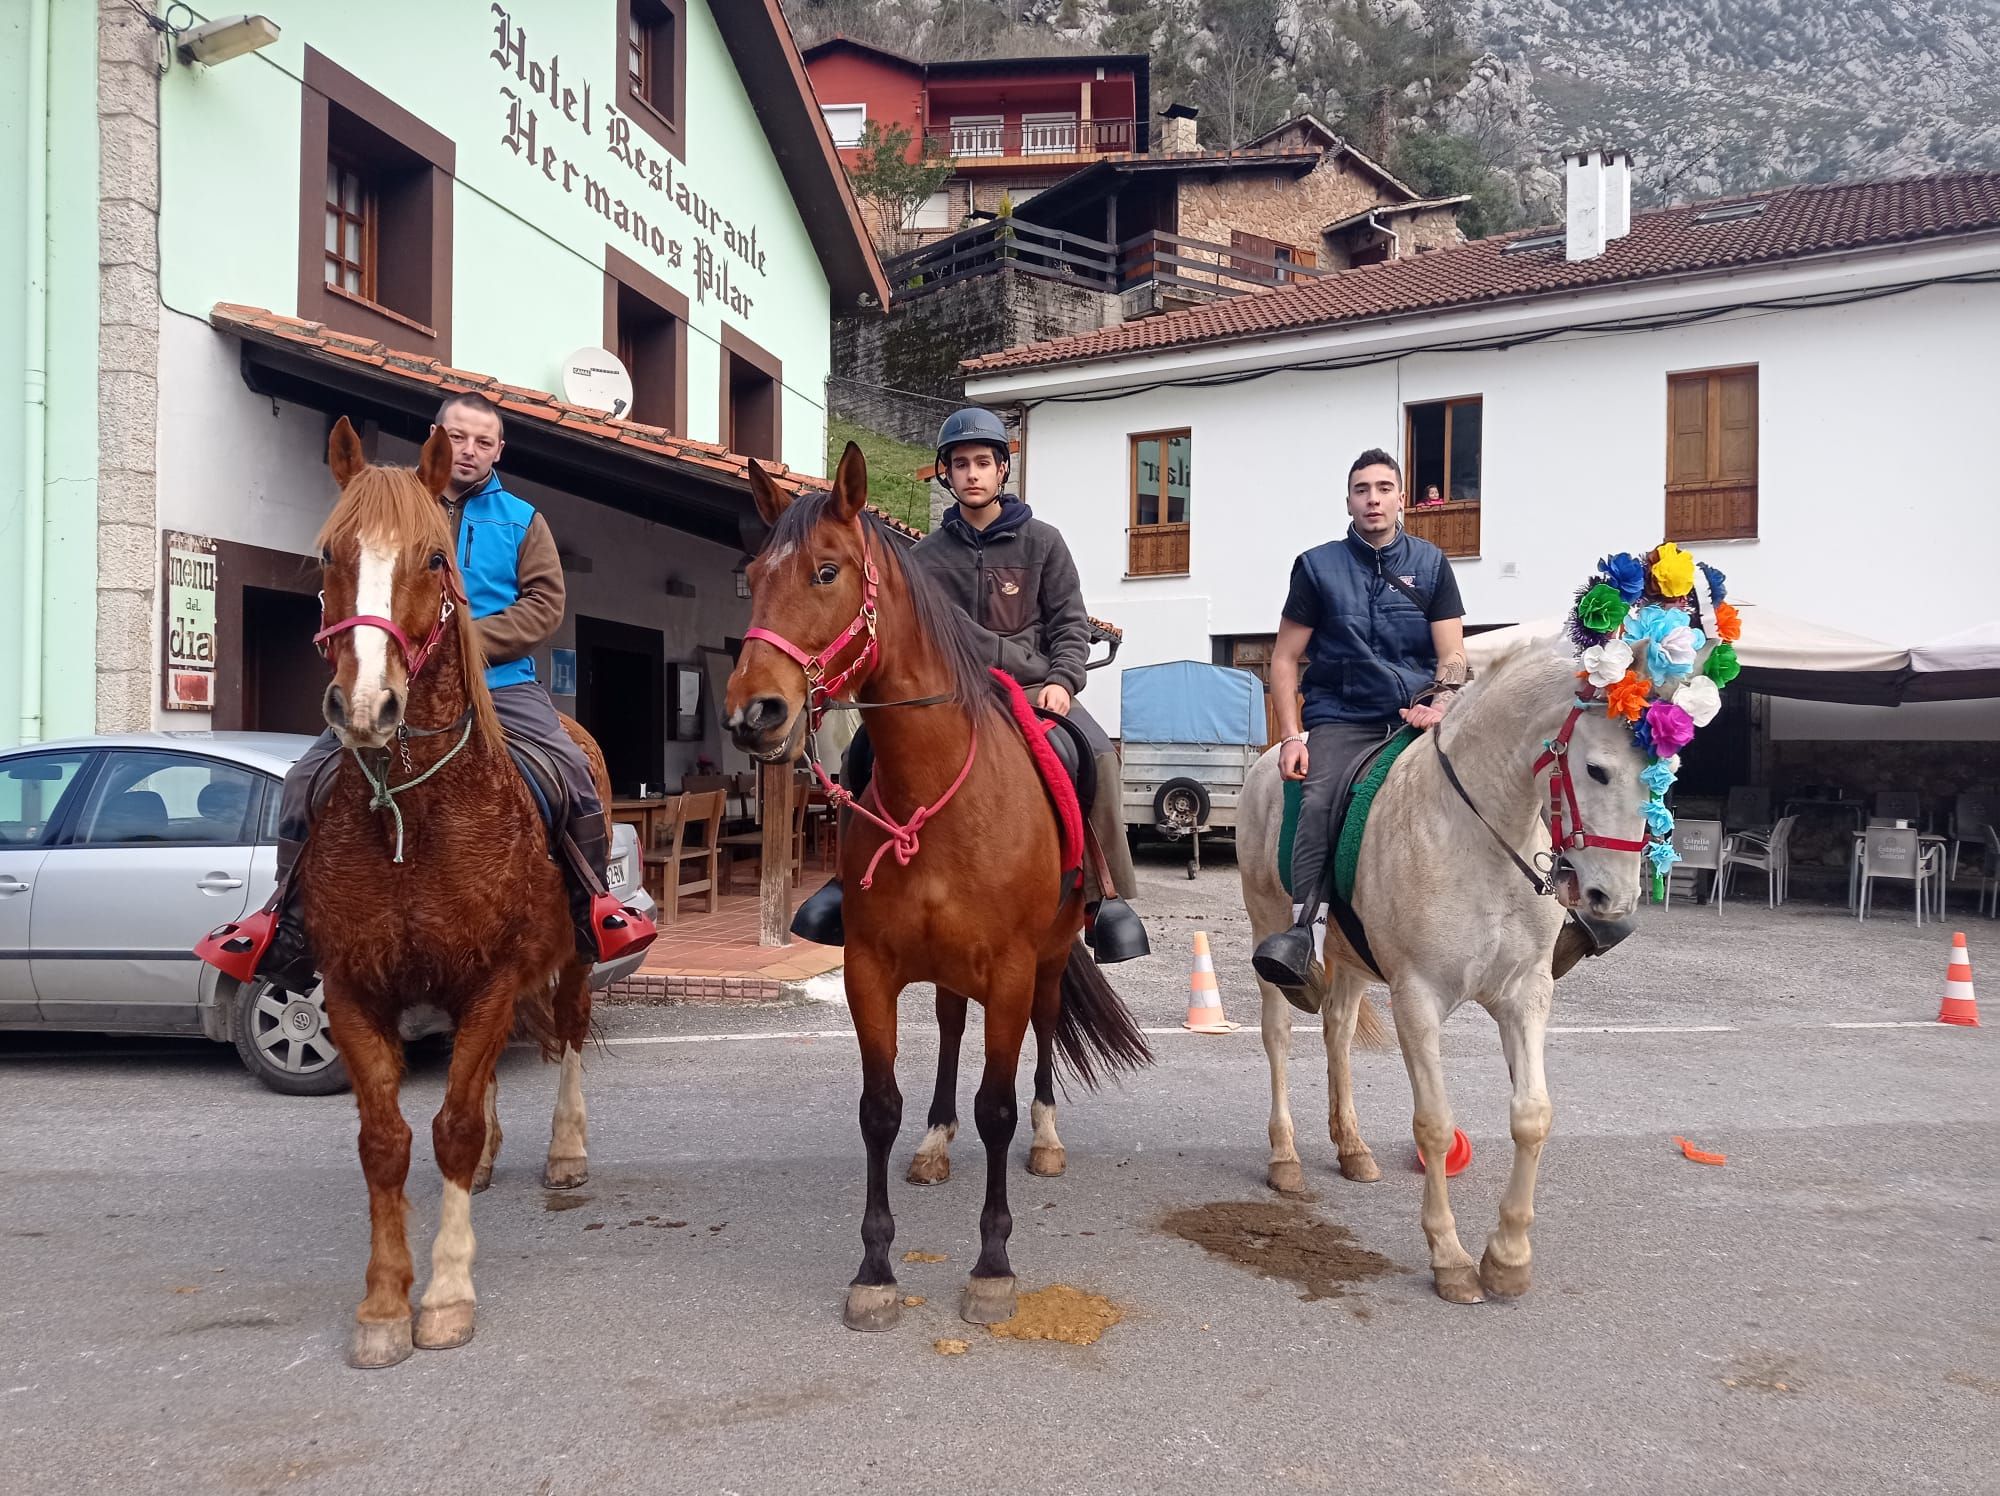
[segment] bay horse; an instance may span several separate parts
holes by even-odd
[[[372,1246],[348,1359],[358,1368],[393,1366],[419,1346],[437,1350],[466,1344],[475,1329],[470,1196],[489,1181],[499,1142],[495,1065],[518,1022],[561,1067],[544,1184],[571,1189],[588,1179],[581,1054],[590,1023],[589,960],[579,953],[565,885],[534,803],[506,749],[484,677],[484,657],[454,560],[453,536],[440,497],[451,472],[450,440],[434,428],[414,470],[368,464],[357,434],[343,416],[329,438],[329,465],[342,493],[320,536],[325,617],[332,674],[324,714],[345,749],[298,869],[304,921],[321,960],[325,1006],[333,1038],[347,1065],[360,1117],[359,1154],[369,1193]],[[443,1008],[457,1026],[444,1099],[431,1127],[443,1194],[430,1280],[412,1328],[412,1264],[405,1223],[411,1132],[400,1110],[400,1013],[419,1003]],[[583,729],[565,719],[565,728],[585,751],[604,803],[610,798],[602,756]]]
[[[1017,1121],[1016,1070],[1029,1023],[1037,1035],[1031,1169],[1060,1174],[1066,1158],[1055,1124],[1053,1065],[1088,1088],[1100,1075],[1151,1061],[1143,1037],[1081,943],[1084,891],[1064,870],[1056,818],[1023,735],[999,704],[989,664],[976,656],[969,621],[896,552],[888,532],[866,508],[867,473],[860,449],[848,444],[829,490],[792,499],[752,461],[749,482],[769,536],[748,569],[753,623],[726,691],[725,713],[736,746],[764,762],[791,762],[804,751],[828,702],[849,694],[868,715],[875,765],[872,785],[841,838],[841,872],[847,891],[844,984],[863,1063],[859,1118],[868,1156],[863,1260],[846,1296],[843,1320],[853,1330],[884,1331],[897,1324],[901,1307],[889,1254],[895,1228],[888,1198],[888,1156],[901,1125],[902,1099],[895,1077],[898,996],[912,982],[933,981],[947,1028],[932,1135],[955,1130],[956,1049],[968,999],[984,1005],[985,1063],[973,1111],[988,1163],[980,1251],[961,1298],[962,1319],[996,1324],[1015,1310],[1006,1163]]]
[[[1522,1294],[1531,1283],[1529,1231],[1538,1161],[1554,1115],[1544,1076],[1544,1047],[1555,979],[1550,958],[1568,906],[1605,921],[1629,914],[1640,896],[1644,760],[1625,723],[1579,707],[1576,661],[1543,640],[1516,647],[1465,692],[1446,718],[1399,757],[1376,796],[1361,841],[1352,902],[1391,994],[1391,1010],[1414,1098],[1413,1131],[1425,1165],[1422,1217],[1437,1294],[1457,1304]],[[1441,1023],[1468,999],[1485,1007],[1497,1023],[1512,1083],[1513,1165],[1494,1230],[1476,1267],[1459,1240],[1449,1204],[1445,1160],[1455,1132],[1438,1050]],[[1372,975],[1332,924],[1327,927],[1322,1017],[1329,1076],[1329,1129],[1346,1179],[1373,1182],[1381,1173],[1358,1128],[1349,1058],[1350,1042],[1384,1043],[1380,1021],[1363,992]],[[1294,908],[1277,868],[1284,800],[1275,747],[1252,766],[1239,801],[1239,867],[1255,941],[1290,925]],[[1271,1083],[1269,1183],[1282,1192],[1305,1188],[1288,1105],[1286,1066],[1293,1011],[1279,989],[1260,979],[1263,1037]],[[1556,863],[1541,812],[1549,803],[1549,774],[1570,780],[1575,827],[1591,844],[1569,846]],[[1524,875],[1531,866],[1545,869],[1548,898]],[[1461,796],[1446,777],[1446,758],[1466,791]],[[1568,722],[1565,753],[1548,752]]]

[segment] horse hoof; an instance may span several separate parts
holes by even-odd
[[[1358,1153],[1341,1156],[1340,1169],[1343,1176],[1350,1181],[1368,1183],[1380,1181],[1382,1171],[1370,1152],[1364,1149]]]
[[[475,1171],[470,1187],[471,1193],[477,1194],[486,1191],[490,1186],[493,1174],[493,1168],[489,1165],[481,1165]]]
[[[475,1302],[469,1301],[433,1306],[421,1306],[416,1319],[414,1338],[416,1345],[427,1350],[440,1350],[458,1348],[473,1339],[475,1324]]]
[[[1483,1255],[1479,1272],[1480,1281],[1486,1292],[1497,1298],[1516,1298],[1527,1292],[1532,1282],[1532,1263],[1525,1262],[1513,1267],[1497,1262],[1490,1248]]]
[[[843,1321],[850,1330],[866,1332],[886,1331],[895,1328],[900,1321],[901,1303],[897,1285],[893,1282],[879,1285],[856,1283],[850,1286],[843,1311]]]
[[[1016,1278],[1010,1275],[1003,1277],[969,1277],[963,1293],[960,1312],[961,1319],[968,1323],[982,1325],[996,1324],[1011,1318],[1015,1312]]]
[[[1484,1301],[1477,1272],[1470,1264],[1461,1266],[1434,1269],[1434,1285],[1438,1296],[1448,1302],[1459,1304],[1476,1304]]]
[[[392,1322],[358,1322],[353,1331],[348,1358],[349,1366],[359,1369],[379,1369],[393,1366],[409,1358],[413,1352],[412,1328],[410,1319],[406,1317]]]
[[[565,1190],[579,1187],[589,1180],[588,1160],[582,1157],[561,1159],[550,1158],[545,1165],[544,1188],[552,1190]]]
[[[1268,1167],[1267,1180],[1270,1188],[1284,1194],[1301,1194],[1305,1192],[1305,1181],[1302,1166],[1298,1160],[1273,1161]]]
[[[935,1185],[947,1182],[952,1174],[949,1154],[927,1154],[919,1152],[912,1159],[906,1174],[907,1182],[914,1185]]]
[[[1028,1173],[1044,1177],[1058,1177],[1064,1174],[1066,1167],[1066,1150],[1061,1146],[1037,1145],[1031,1147],[1027,1163]]]

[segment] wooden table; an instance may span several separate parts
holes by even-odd
[[[613,822],[624,821],[635,825],[638,832],[641,853],[652,850],[656,826],[679,796],[661,795],[660,796],[613,798],[610,807],[610,817]]]

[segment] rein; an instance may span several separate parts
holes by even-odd
[[[469,705],[460,718],[461,729],[458,741],[431,766],[411,779],[396,785],[389,784],[386,764],[380,777],[372,770],[361,749],[349,749],[373,793],[368,808],[373,811],[388,810],[392,814],[396,837],[395,851],[392,861],[398,865],[404,862],[404,818],[396,798],[420,786],[445,767],[469,742],[474,722],[473,710]],[[399,730],[399,736],[403,741],[405,766],[409,766],[407,740],[409,736],[437,736],[449,731],[449,727],[429,730]]]

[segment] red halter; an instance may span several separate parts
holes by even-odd
[[[1632,840],[1607,837],[1587,833],[1584,828],[1568,761],[1569,740],[1582,713],[1592,704],[1577,703],[1572,708],[1561,730],[1534,764],[1531,773],[1537,774],[1552,763],[1555,767],[1549,782],[1550,804],[1549,819],[1553,846],[1558,852],[1593,847],[1626,852],[1642,852],[1647,844],[1646,839]],[[1565,835],[1565,805],[1573,829]]]
[[[825,715],[828,702],[878,660],[877,613],[879,578],[872,551],[863,537],[864,573],[863,596],[859,611],[844,631],[820,651],[810,655],[787,639],[763,627],[746,630],[745,641],[762,640],[777,648],[803,668],[808,688],[808,730],[816,732]],[[839,654],[865,632],[865,641],[847,667],[828,678],[825,673]]]
[[[326,626],[313,636],[313,641],[323,658],[329,654],[328,643],[335,635],[363,626],[370,626],[383,630],[397,643],[404,657],[408,677],[414,680],[434,653],[441,641],[445,627],[464,598],[463,592],[458,587],[456,570],[448,562],[440,586],[441,598],[438,617],[422,646],[413,650],[408,636],[394,620],[374,615],[355,615]]]

